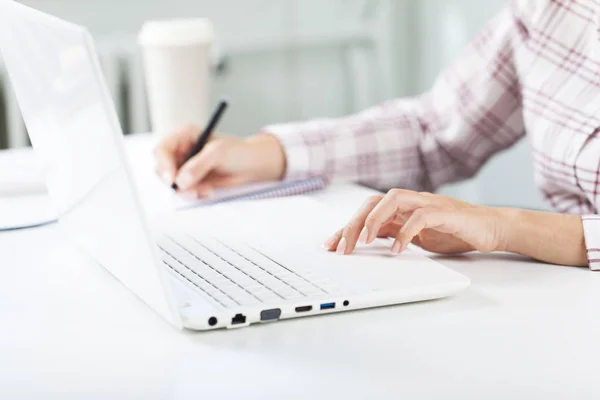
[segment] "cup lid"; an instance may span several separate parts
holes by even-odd
[[[147,46],[181,46],[195,44],[206,44],[211,43],[214,39],[214,29],[211,21],[204,18],[195,18],[193,19],[150,20],[144,23],[140,32],[138,39],[139,44]]]

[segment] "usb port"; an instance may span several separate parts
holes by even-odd
[[[313,307],[310,305],[306,306],[295,307],[295,311],[298,313],[311,311]]]
[[[320,309],[322,310],[333,309],[335,308],[335,302],[330,302],[332,303],[324,303],[320,305]]]

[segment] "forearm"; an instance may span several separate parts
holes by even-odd
[[[304,122],[266,126],[262,132],[276,136],[282,144],[286,159],[286,169],[285,178],[291,180],[317,176],[325,177],[330,181],[350,181],[362,183],[368,186],[383,190],[393,187],[406,187],[416,189],[427,189],[422,183],[422,177],[425,171],[422,164],[419,147],[422,135],[420,122],[416,117],[419,99],[396,99],[372,107],[359,113],[345,117],[315,120]]]
[[[554,264],[574,266],[588,266],[582,221],[580,216],[514,209],[501,209],[503,231],[501,243],[499,250],[511,252],[531,257],[538,260]]]

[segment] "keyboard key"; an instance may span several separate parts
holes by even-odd
[[[303,297],[305,297],[301,294],[296,290],[290,287],[282,287],[279,292],[282,295],[287,299]]]
[[[234,299],[243,305],[253,305],[261,303],[261,300],[260,300],[248,293],[245,293],[236,297]]]
[[[263,291],[252,292],[253,295],[259,298],[264,302],[268,302],[280,300],[282,299],[271,291],[266,289],[261,290]]]
[[[233,299],[228,295],[224,294],[221,294],[217,295],[220,301],[221,302],[227,307],[233,307],[239,304],[238,303],[238,302]]]

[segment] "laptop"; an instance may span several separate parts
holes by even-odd
[[[125,151],[122,131],[98,61],[92,38],[85,28],[35,10],[10,0],[0,0],[0,50],[22,112],[35,153],[45,166],[47,190],[59,217],[59,224],[74,244],[88,254],[151,308],[176,327],[197,330],[244,327],[248,325],[440,298],[455,294],[470,285],[468,278],[414,252],[392,258],[387,242],[359,250],[355,255],[342,257],[322,250],[321,241],[341,223],[331,208],[309,197],[238,202],[188,210],[159,218],[151,217],[145,211]]]

